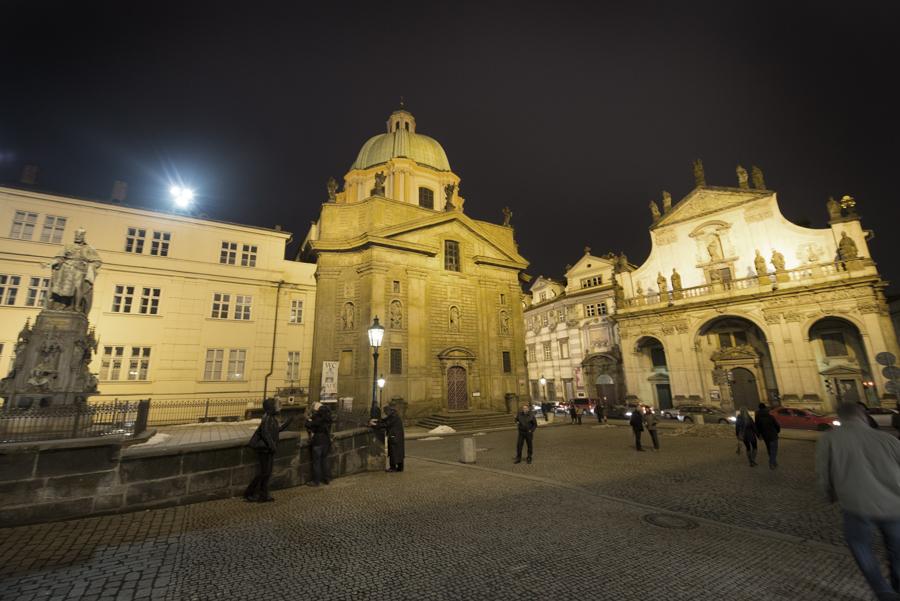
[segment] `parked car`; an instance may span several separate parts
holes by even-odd
[[[873,418],[880,428],[892,428],[892,420],[893,416],[898,414],[897,410],[890,409],[882,407],[868,407],[867,410],[868,414]]]
[[[609,408],[606,415],[608,419],[629,419],[632,413],[636,409],[636,405],[616,405]]]
[[[718,409],[703,405],[682,405],[673,410],[668,410],[673,417],[679,421],[689,423],[696,421],[696,416],[701,414],[705,423],[710,423],[727,424],[736,422],[736,418]]]
[[[823,415],[807,409],[802,409],[782,407],[778,407],[770,410],[771,414],[782,428],[787,428],[817,430],[824,431],[840,425],[840,421],[833,415]]]

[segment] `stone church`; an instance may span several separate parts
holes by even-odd
[[[446,153],[437,141],[418,132],[414,116],[404,109],[391,113],[384,132],[367,140],[344,178],[341,191],[333,179],[328,184],[328,197],[302,246],[301,256],[317,263],[316,315],[310,386],[311,400],[319,399],[323,362],[338,362],[338,397],[352,397],[354,412],[368,407],[372,397],[373,358],[366,331],[377,317],[385,329],[377,374],[385,376],[384,403],[402,401],[408,419],[444,410],[484,409],[505,411],[507,394],[527,395],[527,384],[520,279],[528,263],[518,252],[508,210],[502,225],[468,217],[459,190],[460,178],[452,172]]]
[[[650,202],[652,252],[639,268],[624,264],[617,275],[620,287],[616,313],[629,399],[665,408],[688,402],[704,403],[725,408],[755,407],[759,400],[832,411],[839,401],[895,404],[896,400],[877,362],[880,353],[900,354],[884,293],[885,283],[880,276],[867,244],[873,233],[863,228],[853,197],[827,201],[828,228],[814,229],[794,225],[782,215],[776,193],[766,188],[761,170],[754,166],[751,177],[743,167],[737,167],[737,187],[707,186],[701,163],[695,165],[696,188],[677,204],[664,192],[661,206]]]

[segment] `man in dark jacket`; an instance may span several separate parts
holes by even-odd
[[[390,467],[384,470],[388,472],[403,472],[405,450],[404,445],[404,431],[401,417],[397,413],[395,407],[388,405],[384,410],[385,416],[378,420],[374,420],[370,421],[370,426],[377,429],[384,430],[387,437],[389,462]]]
[[[643,430],[643,415],[640,407],[633,407],[629,422],[634,434],[636,451],[643,451],[641,443],[641,438]]]
[[[777,454],[778,450],[780,426],[773,416],[769,412],[768,408],[764,403],[760,403],[755,418],[756,431],[763,440],[766,447],[769,460],[769,467],[774,470],[777,466]]]
[[[316,402],[313,407],[314,411],[306,421],[306,428],[310,438],[310,446],[312,465],[312,479],[308,484],[313,487],[322,484],[329,484],[330,480],[328,461],[328,456],[331,444],[331,427],[333,420],[330,408],[321,402]]]
[[[270,502],[275,500],[269,493],[269,482],[272,473],[275,453],[277,449],[280,432],[287,428],[291,421],[290,419],[280,426],[275,415],[281,410],[276,398],[268,398],[263,401],[264,414],[258,427],[251,438],[249,446],[257,452],[258,466],[257,474],[244,492],[244,499],[249,502]]]
[[[532,464],[533,448],[533,434],[537,427],[537,422],[528,404],[524,404],[520,409],[515,418],[518,430],[518,434],[516,452],[516,456],[514,462],[517,464],[521,462],[523,443],[527,443],[527,454],[526,463]]]

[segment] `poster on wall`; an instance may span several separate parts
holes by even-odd
[[[337,400],[338,372],[339,361],[323,361],[322,375],[321,379],[320,400]]]

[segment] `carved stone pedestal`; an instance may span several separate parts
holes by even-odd
[[[782,283],[790,281],[790,275],[785,271],[776,271],[775,276],[776,282]]]

